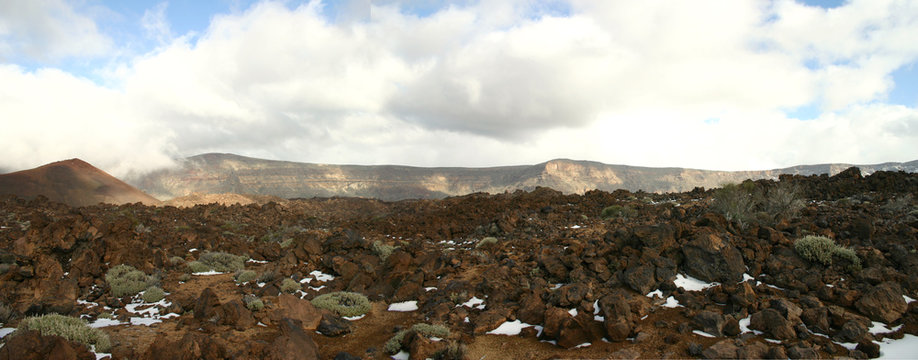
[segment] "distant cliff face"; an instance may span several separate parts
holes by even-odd
[[[256,159],[228,154],[205,154],[187,158],[180,168],[158,171],[131,181],[136,187],[162,200],[199,193],[229,193],[271,195],[286,198],[302,198],[339,196],[376,198],[389,201],[409,199],[440,198],[477,192],[498,193],[517,190],[531,190],[539,186],[552,188],[567,193],[581,193],[595,189],[610,191],[621,189],[652,192],[676,192],[687,191],[699,186],[709,188],[747,179],[774,178],[781,174],[809,175],[822,173],[835,174],[852,165],[841,164],[802,166],[776,170],[732,172],[673,168],[652,168],[604,164],[596,162],[564,160],[554,160],[534,165],[481,168],[426,168],[402,166],[371,166],[314,164]],[[881,170],[901,170],[918,173],[918,161],[860,166],[865,174]]]

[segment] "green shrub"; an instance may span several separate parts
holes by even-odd
[[[113,317],[112,313],[108,312],[101,312],[97,317],[97,318],[102,319],[112,319]]]
[[[170,263],[174,266],[177,266],[184,263],[185,261],[185,259],[181,257],[177,256],[173,256],[169,258]]]
[[[211,270],[211,267],[199,261],[192,261],[185,264],[192,273],[196,273],[207,272]]]
[[[405,335],[412,331],[417,333],[426,337],[433,337],[444,338],[448,337],[450,333],[449,329],[441,325],[434,325],[423,323],[418,323],[408,329],[400,331],[387,341],[385,345],[385,349],[387,353],[392,354],[398,353],[402,348],[402,342]]]
[[[823,236],[814,236],[810,235],[795,241],[794,246],[796,252],[802,257],[810,261],[817,261],[825,265],[831,265],[834,255],[848,262],[849,264],[848,271],[856,271],[861,269],[861,263],[854,250],[839,246],[831,239]]]
[[[236,282],[242,284],[255,280],[257,276],[256,272],[251,270],[243,270],[241,271],[237,271],[235,278]]]
[[[248,309],[252,311],[259,311],[263,309],[264,305],[263,301],[259,298],[253,295],[245,295],[243,298],[243,302]]]
[[[91,328],[87,323],[80,319],[56,314],[50,314],[39,316],[26,318],[21,321],[16,332],[23,331],[34,330],[38,331],[43,335],[55,335],[63,337],[69,340],[83,344],[87,346],[94,345],[96,352],[108,352],[111,348],[111,343],[107,334],[98,329]]]
[[[277,276],[276,272],[275,272],[271,270],[263,272],[261,275],[259,275],[257,282],[262,283],[267,283],[271,282],[275,280]]]
[[[192,275],[185,273],[181,275],[180,275],[178,279],[178,280],[182,282],[186,282],[190,280]]]
[[[611,205],[602,209],[601,216],[602,219],[617,218],[628,218],[633,217],[637,215],[637,210],[634,209],[628,206],[615,205]]]
[[[111,290],[112,296],[119,297],[134,295],[142,291],[151,286],[156,285],[158,281],[151,276],[149,276],[129,265],[123,264],[110,268],[107,272],[105,278]]]
[[[777,186],[769,190],[762,201],[763,210],[776,222],[782,219],[790,219],[796,216],[805,205],[805,202],[801,195],[798,187],[788,182],[780,182]]]
[[[486,237],[482,239],[476,244],[476,248],[478,248],[490,246],[497,244],[498,240],[497,238],[493,237]]]
[[[292,245],[293,243],[293,239],[291,238],[287,238],[280,242],[280,244],[279,244],[281,248],[286,248]]]
[[[142,296],[143,301],[149,303],[154,303],[159,301],[163,299],[165,295],[164,290],[157,286],[149,286],[144,292]]]
[[[374,241],[372,245],[372,251],[379,257],[382,262],[385,262],[386,260],[396,248],[395,246],[383,244],[382,242],[378,241]]]
[[[755,204],[753,193],[755,185],[751,182],[745,182],[741,184],[725,184],[719,189],[715,191],[712,207],[715,211],[723,215],[728,221],[735,222],[741,227],[745,227],[753,217]]]
[[[832,255],[837,246],[833,240],[827,237],[809,235],[795,241],[794,246],[796,253],[808,261],[819,262],[826,266],[832,263]]]
[[[848,270],[853,271],[857,271],[861,270],[861,263],[854,250],[847,248],[839,246],[834,250],[833,255],[843,259],[850,263]]]
[[[232,272],[244,269],[247,257],[234,255],[224,252],[209,252],[202,255],[198,260],[199,261],[213,270],[217,272]]]
[[[371,304],[368,298],[363,294],[352,292],[332,292],[315,297],[311,302],[316,307],[330,310],[341,316],[351,317],[365,314],[371,310]]]
[[[301,284],[290,278],[286,278],[281,281],[280,290],[285,293],[293,293],[297,291],[297,290],[301,290]]]

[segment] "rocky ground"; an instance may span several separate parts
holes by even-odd
[[[387,202],[348,198],[316,199],[227,206],[212,204],[184,208],[135,205],[103,205],[74,208],[40,199],[28,201],[9,196],[0,199],[0,302],[8,310],[3,327],[10,328],[27,316],[53,312],[82,318],[110,335],[113,346],[109,356],[116,359],[389,358],[384,345],[397,332],[418,323],[445,325],[451,333],[443,339],[407,334],[399,358],[455,357],[474,359],[533,358],[876,358],[889,344],[918,335],[918,221],[918,174],[879,172],[863,177],[853,168],[836,176],[782,177],[800,188],[807,202],[797,215],[775,221],[752,221],[743,226],[712,210],[713,191],[701,189],[677,194],[592,191],[582,195],[565,195],[547,188],[498,195],[476,194],[439,200]],[[85,346],[33,332],[4,337],[0,358],[96,358]],[[167,294],[163,301],[147,305],[137,297],[115,298],[104,278],[107,269],[125,263],[156,277]],[[246,268],[258,272],[259,279],[238,285],[232,274],[190,275],[187,263],[212,250],[247,256]],[[806,235],[824,235],[855,251],[862,267],[840,258],[828,266],[799,257],[793,242]],[[364,318],[347,320],[307,302],[320,294],[344,290],[365,294],[374,304]],[[245,295],[256,295],[266,304],[263,309],[251,311],[242,303]],[[301,290],[282,295],[282,281],[289,277],[301,285]],[[626,210],[603,219],[602,209],[616,205]],[[757,181],[757,189],[773,189],[775,181]]]

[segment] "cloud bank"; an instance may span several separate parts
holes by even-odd
[[[918,159],[918,104],[891,104],[885,100],[896,84],[891,73],[918,60],[918,3],[906,0],[853,0],[830,10],[788,1],[574,1],[566,2],[465,2],[426,13],[410,12],[407,3],[354,1],[345,16],[328,17],[326,5],[316,1],[297,5],[261,1],[242,11],[212,16],[208,27],[197,33],[172,34],[162,4],[144,13],[141,31],[158,44],[154,50],[107,64],[98,71],[105,83],[49,66],[30,69],[5,59],[98,57],[114,47],[88,17],[57,1],[29,2],[29,10],[1,11],[14,5],[0,1],[0,13],[21,15],[37,21],[0,15],[0,118],[6,131],[1,168],[22,169],[77,156],[120,176],[170,165],[174,158],[213,151],[306,162],[440,166],[484,166],[533,163],[561,157],[648,166],[672,166],[730,170],[770,168],[824,162],[869,163]],[[813,118],[798,117],[799,109],[816,109]]]

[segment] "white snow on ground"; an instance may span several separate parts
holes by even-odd
[[[670,308],[682,307],[676,299],[672,296],[671,296],[666,299],[666,303],[662,305],[665,307]]]
[[[15,328],[0,328],[0,338],[2,338],[15,331],[17,329]]]
[[[702,281],[698,279],[685,275],[677,274],[673,284],[688,291],[698,291],[702,290],[719,285],[720,284],[715,282],[707,283]]]
[[[425,287],[424,290],[429,292],[430,291],[437,290],[437,288],[435,287]]]
[[[264,260],[260,260],[248,259],[247,262],[262,264],[268,263],[268,261]]]
[[[885,323],[873,321],[872,325],[868,331],[874,335],[894,332],[899,330],[903,325],[898,326],[893,328],[889,328]]]
[[[471,308],[476,308],[482,310],[484,310],[486,305],[484,304],[484,300],[473,296],[474,297],[459,306],[465,306]]]
[[[314,277],[316,281],[319,281],[324,282],[333,280],[335,277],[332,275],[327,274],[323,273],[320,271],[316,270],[309,273],[309,275],[310,275]]]
[[[365,314],[361,314],[361,315],[349,317],[346,316],[344,317],[343,318],[350,321],[354,321],[359,320],[365,317],[367,315]]]
[[[554,284],[552,288],[550,289],[552,290],[556,290],[560,288],[565,284],[561,283],[557,283],[559,284]]]
[[[77,302],[80,305],[87,305],[87,308],[91,308],[99,305],[98,303],[86,301],[81,299],[78,299]]]
[[[587,342],[588,343],[583,343],[578,345],[572,348],[576,349],[577,348],[588,347],[592,345],[591,343]]]
[[[880,355],[879,359],[907,359],[916,357],[916,349],[918,349],[918,336],[909,334],[905,334],[903,338],[898,340],[890,339],[884,339],[880,347]]]
[[[501,335],[515,336],[520,334],[521,330],[528,327],[535,326],[530,324],[524,323],[519,320],[513,321],[507,321],[503,323],[495,329],[487,332],[486,334]],[[541,332],[541,327],[537,325],[537,329]]]
[[[754,277],[746,273],[743,274],[743,279],[740,281],[743,282],[750,280],[754,280]]]
[[[747,333],[753,331],[748,327],[751,323],[751,316],[746,316],[748,317],[739,320],[738,322],[742,333]]]
[[[309,286],[309,289],[316,291],[319,291],[326,287],[323,285],[324,286],[315,287]]]
[[[663,294],[661,290],[659,289],[657,289],[645,295],[648,297],[653,298],[655,295],[661,298],[663,297]]]
[[[715,337],[715,336],[706,332],[704,332],[700,330],[693,330],[692,332],[695,334],[700,336],[712,338]]]
[[[573,308],[568,311],[568,312],[571,316],[576,317],[578,314],[578,312],[576,308]]]
[[[579,225],[574,225],[569,228],[571,229],[578,229],[582,227]]]
[[[160,323],[163,321],[157,318],[135,317],[131,317],[130,320],[131,325],[143,325],[148,326],[156,323]]]
[[[212,275],[216,275],[223,274],[225,273],[215,271],[213,270],[209,270],[211,271],[191,273],[193,274],[192,275],[205,276]]]
[[[396,354],[391,356],[392,359],[397,360],[408,360],[410,356],[410,355],[408,352],[404,351],[400,351],[400,352]]]
[[[905,300],[907,304],[913,302],[917,300],[906,295],[903,295],[903,297]]]
[[[111,326],[122,325],[127,323],[125,322],[121,322],[117,320],[113,319],[98,318],[88,325],[93,328],[98,328]]]
[[[414,311],[418,310],[417,301],[413,300],[414,301],[408,301],[390,304],[387,311],[406,312]]]
[[[189,252],[194,252],[199,250],[196,248],[192,248],[187,251]]]
[[[154,303],[144,303],[142,302],[129,304],[125,306],[125,310],[133,314],[141,315],[138,317],[131,317],[129,321],[133,325],[146,325],[148,326],[152,324],[162,322],[161,318],[169,318],[178,316],[178,314],[169,314],[162,316],[159,313],[159,307],[168,308],[172,303],[164,299]],[[150,306],[141,310],[137,310],[138,308],[144,306]]]

